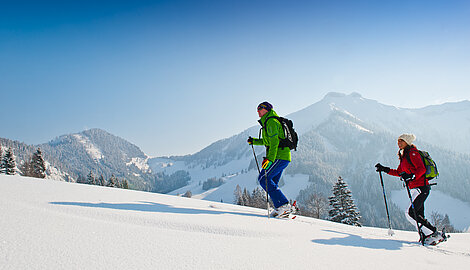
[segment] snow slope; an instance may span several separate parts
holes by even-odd
[[[266,219],[265,210],[173,196],[46,180],[0,175],[0,269],[378,269],[467,269],[470,263],[469,234],[453,234],[451,239],[437,247],[423,247],[416,243],[417,232],[396,231],[395,237],[389,237],[385,229],[364,227],[360,228],[308,218],[299,217],[295,220]]]

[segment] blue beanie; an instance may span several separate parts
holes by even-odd
[[[267,109],[265,110],[270,111],[272,109],[273,109],[272,103],[271,105],[270,103],[266,101],[261,103],[260,103],[257,108],[257,110],[263,109]]]

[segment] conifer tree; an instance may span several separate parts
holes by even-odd
[[[234,192],[234,202],[238,205],[243,205],[242,202],[243,204],[242,196],[242,192],[241,187],[237,184],[236,188]]]
[[[340,176],[337,181],[333,187],[333,196],[329,197],[329,201],[331,208],[329,214],[330,220],[335,222],[342,223],[350,225],[361,226],[359,220],[361,217],[353,201],[351,193],[347,185]]]
[[[98,183],[97,184],[101,186],[106,186],[106,180],[105,180],[103,175],[101,174],[98,180]]]
[[[116,178],[116,183],[115,187],[118,188],[122,188],[123,186],[123,182],[118,179],[120,178]]]
[[[250,206],[251,204],[251,197],[249,193],[245,187],[242,194],[242,205],[245,206]]]
[[[15,175],[17,170],[16,165],[15,157],[10,147],[9,149],[7,149],[2,159],[2,166],[1,164],[2,170],[3,172],[8,175]]]
[[[31,161],[31,173],[33,177],[40,178],[45,178],[46,176],[46,167],[45,162],[42,156],[42,153],[39,147],[36,152],[33,155]]]
[[[117,185],[118,180],[114,175],[113,173],[108,182],[108,185],[106,186],[111,187],[116,187]]]
[[[3,150],[0,144],[0,174],[3,173],[4,173],[4,168],[5,170],[4,166],[3,161]]]
[[[457,231],[453,225],[451,224],[450,219],[448,215],[449,214],[445,214],[445,215],[442,221],[443,228],[447,229],[446,230],[446,232],[452,233],[457,232]]]
[[[263,190],[259,187],[258,187],[253,190],[251,198],[251,205],[252,207],[261,208],[265,208],[266,206],[266,199],[264,190]]]
[[[122,188],[125,189],[129,189],[129,184],[127,180],[128,179],[124,179],[122,182]]]
[[[183,196],[184,197],[191,198],[192,197],[192,193],[189,189]]]
[[[87,184],[87,180],[86,179],[83,175],[79,175],[77,180],[76,183],[85,184]]]
[[[91,170],[87,176],[86,182],[87,184],[96,185],[96,178],[94,176],[92,171]]]

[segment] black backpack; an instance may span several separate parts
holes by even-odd
[[[295,130],[294,131],[293,123],[292,121],[286,118],[277,116],[270,116],[265,120],[264,124],[260,130],[259,134],[259,138],[261,138],[261,131],[264,127],[266,131],[266,124],[269,119],[273,118],[278,120],[281,124],[283,128],[285,139],[280,139],[280,142],[278,147],[281,148],[287,147],[291,150],[296,150],[298,143],[298,136]]]

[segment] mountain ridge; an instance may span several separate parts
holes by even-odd
[[[470,177],[470,155],[463,150],[470,149],[470,144],[462,130],[470,129],[470,120],[466,115],[470,102],[446,103],[442,105],[433,105],[418,109],[405,109],[379,103],[354,92],[350,94],[331,92],[321,100],[297,112],[286,116],[294,121],[294,126],[300,135],[299,150],[292,152],[293,161],[284,174],[285,188],[293,200],[302,194],[323,193],[326,197],[331,190],[331,185],[340,175],[349,183],[367,225],[386,226],[386,218],[373,207],[381,203],[381,191],[373,165],[378,162],[393,167],[398,165],[396,157],[396,139],[401,133],[414,132],[418,138],[415,144],[428,151],[438,163],[443,184],[436,189],[469,203]],[[156,191],[157,182],[178,180],[179,175],[189,179],[186,185],[168,185],[175,189],[168,194],[183,194],[190,190],[194,197],[217,201],[233,202],[233,192],[237,184],[250,190],[258,186],[256,179],[257,172],[252,149],[245,143],[248,136],[258,136],[259,126],[253,126],[235,135],[215,142],[192,155],[150,158],[134,144],[100,129],[92,129],[57,137],[48,143],[27,147],[30,154],[37,146],[43,149],[45,158],[63,174],[68,174],[73,181],[80,175],[87,175],[91,170],[95,175],[104,174],[106,178],[112,174],[129,180],[133,189]],[[397,216],[395,225],[403,228],[407,224],[398,208],[391,205],[391,212]],[[220,179],[221,186],[207,191],[202,188],[204,182],[210,178]],[[254,147],[259,162],[264,154],[263,147]],[[388,189],[400,189],[399,181],[389,181]],[[436,126],[446,126],[444,131],[434,127],[427,127],[430,123]],[[452,116],[459,124],[447,120]],[[21,152],[22,159],[28,156]],[[26,148],[18,144],[17,149]]]
[[[416,144],[422,149],[429,151],[438,164],[441,175],[437,189],[468,203],[470,184],[466,179],[470,179],[470,156],[462,150],[470,149],[470,144],[466,144],[465,136],[458,132],[453,132],[454,129],[470,128],[470,121],[460,121],[458,126],[448,121],[442,113],[432,115],[426,110],[437,110],[440,106],[417,109],[404,109],[382,104],[374,100],[363,98],[359,93],[345,94],[332,92],[319,101],[299,111],[286,116],[294,121],[294,125],[300,136],[298,151],[292,151],[292,160],[283,177],[297,183],[297,194],[290,192],[289,197],[294,199],[301,194],[321,193],[326,195],[331,192],[331,184],[341,175],[350,185],[367,225],[376,226],[386,226],[386,217],[377,212],[376,206],[383,204],[381,188],[378,184],[374,165],[378,162],[393,167],[398,166],[396,140],[401,133],[414,132],[417,136]],[[232,201],[236,182],[250,190],[257,187],[256,178],[257,173],[252,150],[246,143],[248,136],[257,136],[259,127],[253,126],[229,138],[217,141],[194,155],[188,155],[181,159],[164,157],[150,160],[151,168],[155,171],[173,172],[177,170],[184,170],[190,173],[192,180],[189,184],[174,191],[169,194],[182,194],[189,190],[195,196],[216,201]],[[200,188],[201,182],[214,177],[224,179],[225,184],[208,192]],[[408,222],[404,219],[400,209],[391,205],[391,211],[396,217],[394,226],[410,229]],[[435,126],[446,125],[452,128],[430,132],[428,126],[431,122]],[[465,119],[468,102],[458,103],[465,115],[455,115],[460,119]],[[401,188],[399,181],[389,181],[389,189],[397,190]],[[259,161],[264,154],[264,148],[254,147]],[[219,159],[228,155],[236,159]],[[445,118],[436,123],[435,118]],[[308,183],[302,180],[304,176],[308,178]],[[197,158],[204,152],[204,159]],[[455,141],[459,146],[452,145]]]

